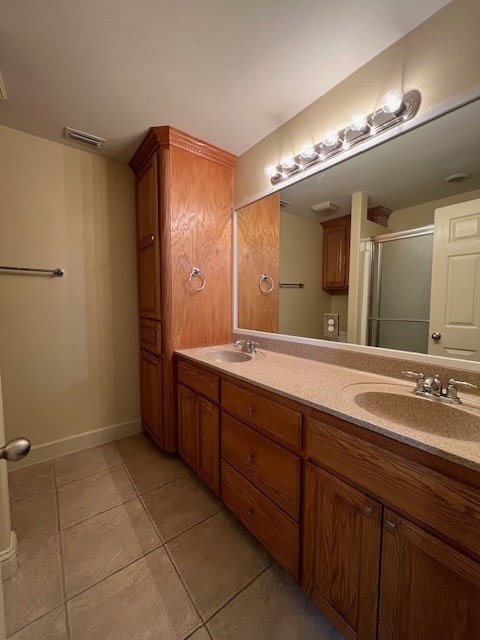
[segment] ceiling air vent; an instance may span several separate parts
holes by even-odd
[[[333,212],[338,210],[340,208],[339,205],[333,202],[329,201],[325,201],[314,205],[311,205],[311,209],[316,212],[323,213]]]
[[[65,126],[64,133],[64,137],[71,140],[92,146],[96,148],[100,148],[106,141],[106,140],[97,136],[70,128]]]
[[[7,100],[7,95],[5,86],[1,72],[0,74],[0,100]]]

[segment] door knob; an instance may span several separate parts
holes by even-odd
[[[431,338],[435,341],[439,341],[441,338],[441,334],[437,332],[433,332],[435,333],[432,333]]]
[[[0,459],[4,459],[10,461],[16,462],[22,459],[30,452],[31,444],[29,440],[25,438],[17,438],[5,444],[5,446],[0,448]]]

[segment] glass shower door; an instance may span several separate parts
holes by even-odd
[[[374,346],[423,353],[428,353],[428,346],[433,239],[433,226],[419,229],[380,236],[372,239],[372,282],[369,321],[369,345]]]

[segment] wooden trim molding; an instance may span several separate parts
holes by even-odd
[[[217,163],[230,169],[234,168],[238,158],[232,154],[170,126],[158,126],[156,127],[151,127],[129,163],[129,165],[137,176],[150,156],[160,147],[170,147],[174,146]]]

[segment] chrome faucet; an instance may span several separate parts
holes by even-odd
[[[410,371],[402,371],[402,374],[409,378],[416,378],[416,385],[413,391],[414,394],[430,399],[442,402],[460,404],[461,400],[458,397],[458,388],[478,389],[476,385],[463,381],[458,381],[450,378],[446,387],[443,384],[438,374],[425,378],[424,373],[417,373]]]
[[[240,339],[235,342],[234,345],[235,348],[240,348],[241,351],[246,352],[252,354],[256,354],[256,349],[259,345],[259,343],[252,340]]]

